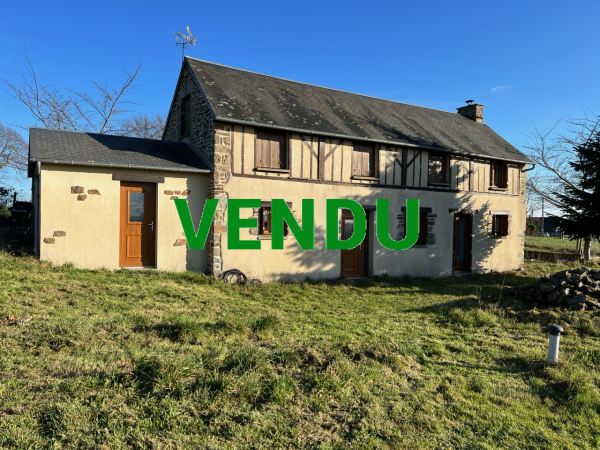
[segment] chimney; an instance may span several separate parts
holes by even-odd
[[[464,107],[457,108],[458,114],[463,116],[478,123],[483,123],[483,109],[484,105],[480,104],[473,103],[475,100],[466,100],[467,106],[462,106]]]

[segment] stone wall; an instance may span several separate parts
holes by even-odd
[[[165,135],[163,139],[173,141],[184,141],[197,153],[212,164],[214,156],[214,150],[213,141],[214,131],[212,118],[212,114],[203,94],[199,89],[195,80],[186,63],[184,63],[174,98],[165,128]],[[189,94],[191,103],[191,121],[190,134],[186,136],[180,136],[180,110],[181,100]]]
[[[209,198],[219,200],[213,223],[210,230],[207,242],[208,248],[208,269],[210,273],[216,276],[220,274],[223,266],[221,245],[225,243],[226,238],[223,238],[227,233],[226,211],[228,195],[225,189],[225,187],[231,177],[232,125],[214,123],[214,169],[209,182]]]

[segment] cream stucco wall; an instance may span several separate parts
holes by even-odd
[[[301,214],[301,199],[307,198],[315,199],[315,223],[316,231],[315,250],[301,250],[291,234],[285,241],[283,250],[271,250],[271,240],[262,240],[262,250],[227,250],[226,235],[223,233],[222,250],[223,270],[238,268],[250,276],[267,280],[315,278],[334,278],[340,276],[340,250],[325,250],[325,201],[329,198],[351,198],[363,205],[375,206],[377,198],[387,198],[391,201],[389,223],[391,236],[396,240],[399,221],[397,217],[408,198],[419,198],[421,207],[432,208],[432,213],[437,216],[431,232],[435,235],[435,244],[420,248],[414,247],[405,251],[394,251],[384,248],[376,239],[374,226],[370,231],[372,262],[371,275],[449,276],[452,272],[453,236],[454,214],[449,209],[473,211],[473,272],[498,271],[517,269],[522,265],[523,233],[525,227],[524,196],[509,195],[505,193],[447,192],[314,183],[288,180],[254,179],[248,177],[232,176],[225,187],[230,198],[257,198],[267,202],[274,198],[282,198],[291,203],[297,217]],[[490,235],[491,211],[509,211],[511,220],[509,237],[498,238]],[[244,239],[258,239],[247,229],[242,229],[240,236]],[[252,216],[252,209],[243,209],[239,217],[245,218]],[[374,225],[376,223],[374,210],[371,214]]]
[[[157,269],[175,271],[193,270],[202,271],[206,270],[207,250],[190,251],[186,245],[173,246],[177,239],[186,239],[171,195],[164,194],[164,190],[177,191],[191,190],[188,199],[193,220],[199,220],[203,206],[208,194],[208,175],[155,171],[143,171],[41,164],[40,235],[39,240],[40,258],[57,264],[72,263],[81,268],[98,268],[119,269],[120,197],[120,182],[112,179],[113,174],[132,174],[164,177],[164,183],[157,183],[156,264]],[[87,197],[84,201],[77,201],[78,194],[71,194],[71,186],[83,186]],[[54,244],[45,243],[44,239],[53,237],[55,231],[65,231],[67,236],[54,238]],[[88,190],[98,190],[100,195],[89,194]]]

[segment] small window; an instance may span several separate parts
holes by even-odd
[[[362,143],[353,143],[352,160],[352,175],[355,177],[377,177],[376,173],[377,159],[374,145]]]
[[[271,219],[271,207],[269,202],[269,206],[262,206],[259,211],[258,227],[258,231],[259,235],[271,235],[271,228],[272,224]],[[287,223],[284,222],[284,236],[288,236],[288,228]]]
[[[428,211],[420,211],[419,216],[419,236],[417,241],[415,245],[427,245],[428,229]],[[404,220],[404,224],[405,236],[406,236],[407,231],[406,214]]]
[[[508,236],[508,215],[492,215],[492,235],[499,236]]]
[[[506,161],[491,161],[490,179],[490,183],[492,187],[501,188],[508,188],[508,169]]]
[[[188,95],[181,100],[180,113],[180,138],[187,136],[190,132],[190,95]]]
[[[256,167],[268,169],[287,169],[287,134],[284,132],[280,132],[272,130],[257,130],[256,135]]]
[[[428,184],[449,184],[449,158],[447,154],[433,152],[429,153],[428,174]]]

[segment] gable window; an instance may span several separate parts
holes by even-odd
[[[262,236],[270,236],[272,233],[272,227],[271,202],[262,202],[262,205],[259,211],[258,224],[258,234]],[[287,223],[284,222],[284,236],[288,236],[288,228]],[[291,202],[287,204],[291,209]]]
[[[492,216],[492,235],[497,236],[508,236],[508,215],[503,214],[503,215],[498,214]]]
[[[188,95],[181,100],[180,111],[180,138],[184,137],[190,134],[190,117],[191,119],[190,110],[190,95]]]
[[[359,143],[353,143],[352,160],[352,177],[365,177],[372,178],[377,176],[376,171],[377,160],[376,156],[375,147],[373,144]]]
[[[429,152],[428,173],[428,185],[443,184],[445,185],[450,183],[449,178],[449,155],[443,153]]]
[[[256,132],[256,152],[255,156],[257,169],[265,169],[288,170],[287,145],[287,133],[273,130],[262,130],[258,129]]]
[[[508,169],[507,162],[503,161],[499,161],[493,160],[491,162],[490,179],[490,183],[491,187],[500,188],[504,189],[508,187]]]

